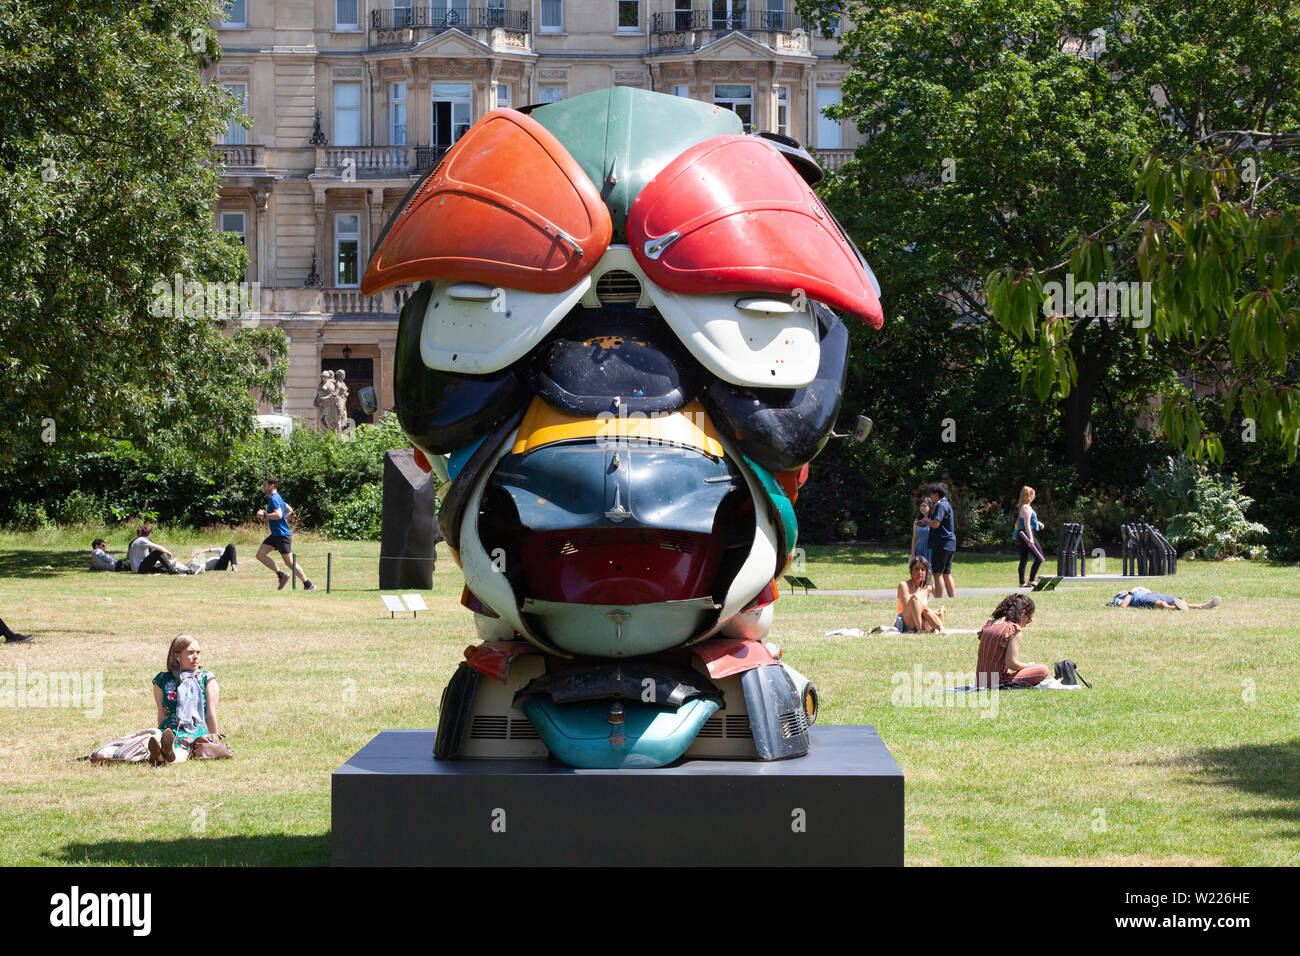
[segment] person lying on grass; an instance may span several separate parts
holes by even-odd
[[[1019,661],[1022,632],[1032,621],[1035,610],[1034,601],[1027,594],[1015,593],[1004,598],[994,610],[992,616],[980,630],[976,682],[978,687],[1028,687],[1037,685],[1050,675],[1046,664]]]
[[[202,573],[206,571],[238,571],[237,560],[237,551],[232,542],[223,547],[218,546],[196,549],[187,569],[193,574]],[[215,557],[204,557],[210,554]]]
[[[93,571],[131,571],[131,565],[129,559],[125,558],[118,559],[107,551],[107,545],[104,539],[98,538],[92,542],[92,551],[89,568]]]
[[[918,555],[909,562],[909,579],[899,583],[897,591],[898,615],[894,624],[895,629],[903,633],[946,633],[944,626],[944,608],[937,612],[927,606],[933,589],[925,583],[930,570],[928,558]]]
[[[1212,609],[1222,604],[1221,596],[1215,596],[1203,603],[1190,603],[1183,599],[1172,595],[1156,593],[1144,587],[1138,587],[1118,593],[1110,602],[1110,606],[1163,609],[1171,610]]]
[[[149,762],[156,766],[186,761],[196,738],[218,733],[217,716],[219,685],[213,674],[200,666],[201,646],[192,635],[181,634],[172,641],[167,656],[167,669],[153,677],[152,684],[159,724],[158,733],[147,741]]]

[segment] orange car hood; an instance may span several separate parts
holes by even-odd
[[[483,283],[534,292],[556,293],[571,288],[595,266],[611,240],[613,223],[597,189],[577,162],[550,132],[522,112],[496,109],[470,128],[448,152],[442,162],[414,190],[378,240],[361,284],[362,293],[369,295],[397,284],[444,278]]]

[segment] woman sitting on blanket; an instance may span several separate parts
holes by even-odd
[[[928,558],[916,555],[909,564],[910,579],[899,583],[897,591],[898,615],[893,627],[901,633],[946,633],[944,626],[944,608],[937,613],[927,606],[933,588],[925,583],[930,569]]]
[[[1035,663],[1022,663],[1019,659],[1022,632],[1032,620],[1035,610],[1034,601],[1027,594],[1017,593],[1008,596],[1001,601],[980,631],[976,682],[978,687],[1028,687],[1036,685],[1049,676],[1048,665]]]
[[[152,686],[159,727],[131,734],[98,747],[89,757],[94,762],[142,762],[146,759],[155,766],[186,761],[196,738],[218,733],[217,714],[220,687],[214,676],[200,666],[201,649],[197,640],[189,635],[180,635],[171,642],[167,657],[167,669],[153,677]]]

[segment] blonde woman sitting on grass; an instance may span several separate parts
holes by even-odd
[[[153,677],[152,686],[159,724],[156,736],[151,736],[147,744],[150,762],[157,766],[187,760],[196,738],[218,733],[217,716],[219,685],[213,674],[200,666],[201,649],[197,639],[190,635],[180,635],[171,642],[167,657],[167,669]]]
[[[180,635],[172,641],[167,654],[167,669],[154,677],[151,682],[159,726],[138,731],[96,747],[86,758],[95,763],[125,762],[130,763],[148,762],[156,766],[186,761],[198,738],[217,733],[217,713],[219,687],[214,675],[200,667],[201,647],[192,635]]]

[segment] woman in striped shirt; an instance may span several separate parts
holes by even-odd
[[[1009,595],[1001,601],[979,633],[979,645],[976,682],[980,687],[1025,687],[1037,685],[1050,674],[1046,664],[1022,663],[1019,659],[1022,631],[1032,620],[1036,605],[1027,594],[1018,593]]]

